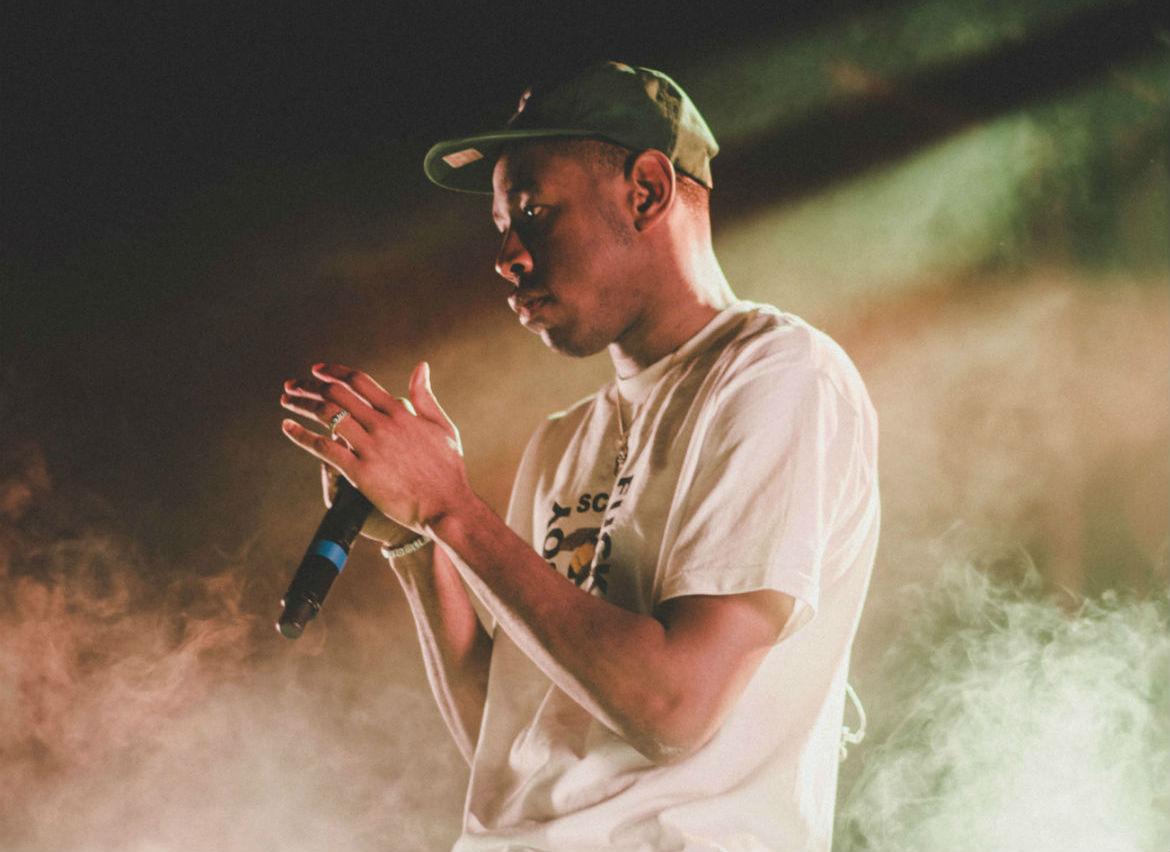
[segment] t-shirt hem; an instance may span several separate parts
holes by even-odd
[[[720,578],[692,578],[681,581],[665,584],[657,599],[658,603],[675,598],[690,595],[715,595],[719,596],[750,593],[756,591],[767,590],[779,592],[795,599],[797,605],[777,639],[777,643],[790,636],[813,619],[819,606],[819,590],[814,580],[788,577],[778,580],[762,578],[731,583],[720,582]]]

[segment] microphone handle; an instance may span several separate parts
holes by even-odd
[[[337,491],[332,505],[325,514],[281,602],[284,610],[275,627],[286,638],[295,639],[301,635],[307,623],[316,616],[333,582],[344,567],[352,545],[374,506],[344,477],[339,476]]]

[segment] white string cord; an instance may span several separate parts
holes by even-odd
[[[847,681],[846,686],[846,695],[850,702],[855,708],[859,721],[857,729],[852,731],[847,724],[842,726],[842,737],[840,745],[839,758],[842,762],[848,757],[848,746],[860,744],[864,740],[867,726],[867,717],[863,706],[857,694]]]

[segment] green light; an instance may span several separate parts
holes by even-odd
[[[1170,94],[1170,67],[1164,60],[1122,70],[1044,106],[1012,113],[934,144],[892,166],[862,176],[794,204],[781,203],[729,225],[717,233],[717,248],[736,291],[815,317],[862,296],[951,281],[975,271],[1017,269],[1033,262],[1102,268],[1117,267],[1162,273],[1166,265],[1168,220],[1165,188],[1168,117],[1162,104]]]
[[[723,145],[737,144],[794,122],[813,110],[861,93],[868,84],[893,84],[899,79],[938,66],[976,57],[1053,27],[1080,14],[1109,6],[1102,0],[986,0],[981,3],[921,1],[840,16],[815,31],[798,33],[794,38],[744,46],[731,55],[717,55],[693,67],[684,82]]]

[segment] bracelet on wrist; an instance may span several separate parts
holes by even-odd
[[[383,545],[380,550],[383,557],[389,560],[392,560],[415,552],[431,542],[430,538],[424,535],[419,535],[414,539],[404,544],[394,547],[388,545]]]

